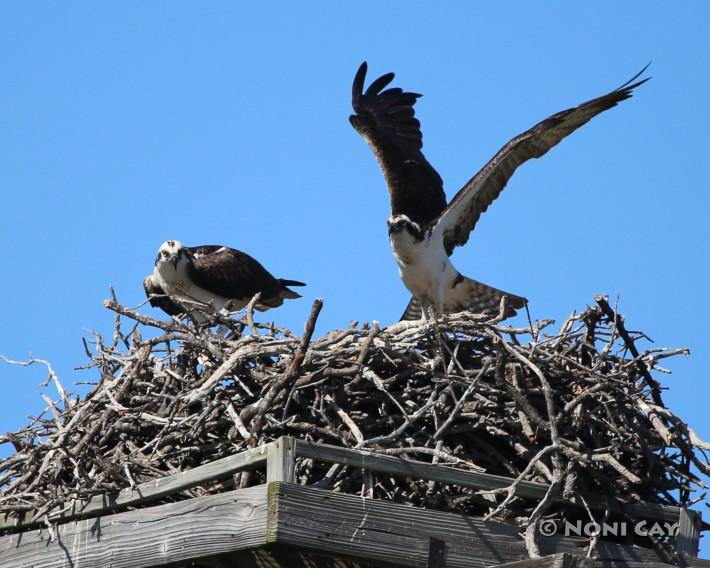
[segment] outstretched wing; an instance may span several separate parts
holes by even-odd
[[[455,247],[466,243],[480,216],[498,196],[518,167],[530,159],[541,157],[567,136],[604,111],[631,97],[633,90],[646,82],[649,78],[634,82],[646,70],[646,66],[630,80],[617,89],[607,94],[551,116],[510,141],[459,191],[449,204],[437,223],[437,229],[442,231],[446,252],[450,255]]]
[[[231,299],[239,299],[250,298],[258,292],[262,292],[262,298],[268,298],[278,294],[281,289],[281,285],[257,260],[245,253],[229,247],[213,245],[206,245],[187,248],[193,258],[194,271],[191,275],[193,282],[198,286],[211,293]]]
[[[414,105],[420,94],[405,92],[400,88],[384,88],[394,79],[394,73],[385,74],[377,79],[363,92],[367,66],[365,61],[357,71],[353,84],[352,103],[355,114],[350,116],[351,125],[364,137],[378,160],[389,188],[392,215],[404,214],[417,223],[424,225],[436,219],[446,206],[446,199],[441,178],[422,153],[422,135],[419,121],[415,118]]]

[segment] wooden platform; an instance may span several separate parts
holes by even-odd
[[[4,568],[36,567],[110,568],[143,568],[169,566],[216,568],[237,567],[358,567],[362,566],[481,567],[508,565],[512,567],[664,566],[652,550],[600,541],[598,548],[599,560],[583,561],[587,540],[553,537],[541,539],[541,548],[547,557],[529,561],[518,530],[511,526],[458,514],[423,509],[303,486],[291,483],[295,455],[309,455],[325,461],[357,461],[357,467],[427,478],[455,471],[460,475],[482,476],[442,467],[298,442],[286,437],[260,448],[101,499],[94,499],[80,510],[55,515],[55,539],[46,528],[32,528],[25,518],[13,528],[9,519],[4,522],[4,531],[15,531],[0,538],[0,565]],[[107,515],[107,510],[147,504],[150,500],[214,479],[224,478],[239,470],[264,464],[268,466],[265,485]],[[710,567],[710,562],[685,555],[685,565]],[[673,511],[653,508],[656,514],[671,515]],[[476,483],[494,483],[485,476]],[[462,481],[474,484],[468,477]]]

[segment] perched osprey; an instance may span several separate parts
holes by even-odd
[[[184,247],[180,241],[170,240],[161,244],[155,263],[153,273],[144,279],[144,288],[152,306],[160,308],[170,315],[179,315],[188,311],[200,324],[209,320],[202,308],[203,304],[210,305],[215,312],[225,308],[229,311],[235,311],[244,307],[256,293],[261,292],[261,296],[255,307],[261,311],[282,305],[284,299],[294,299],[302,297],[287,286],[306,286],[302,282],[275,278],[255,259],[243,252],[232,248],[216,245],[206,245],[194,247]]]
[[[427,316],[429,306],[438,314],[467,310],[479,313],[498,314],[501,297],[507,296],[507,317],[526,304],[525,298],[496,289],[461,275],[449,260],[454,248],[466,243],[480,216],[498,196],[518,167],[529,159],[540,157],[591,118],[630,97],[633,90],[648,80],[635,81],[645,69],[619,88],[605,95],[553,115],[511,140],[447,203],[441,178],[422,153],[422,135],[419,121],[415,118],[414,107],[419,94],[406,92],[399,88],[384,88],[394,79],[394,73],[384,74],[364,90],[367,63],[363,62],[355,75],[352,91],[352,103],[355,114],[350,116],[350,123],[365,139],[373,151],[384,173],[391,199],[391,215],[388,220],[389,239],[404,285],[414,295],[401,319],[414,319]]]

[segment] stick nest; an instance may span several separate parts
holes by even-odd
[[[693,433],[663,405],[658,382],[650,375],[662,358],[687,353],[686,349],[637,351],[634,343],[645,336],[625,330],[622,320],[601,297],[596,305],[568,318],[557,332],[546,332],[552,322],[544,321],[527,328],[504,327],[500,322],[465,313],[448,316],[436,323],[402,322],[381,330],[375,324],[332,331],[316,341],[311,338],[321,304],[316,300],[303,338],[275,326],[254,323],[250,313],[242,320],[218,317],[228,334],[174,320],[158,321],[110,300],[105,305],[116,313],[114,335],[109,341],[97,334],[87,352],[99,378],[85,398],[70,398],[48,365],[59,394],[58,401],[43,395],[47,405],[43,413],[19,431],[1,436],[0,441],[13,444],[16,453],[0,461],[0,514],[34,511],[37,521],[50,509],[198,466],[285,435],[460,468],[549,484],[562,495],[595,494],[601,499],[676,505],[690,503],[704,483],[693,471],[709,474],[706,457],[694,447]],[[529,527],[544,517],[565,515],[589,520],[588,511],[516,498],[513,488],[490,492],[368,473],[355,468],[328,466],[299,458],[296,475],[299,483],[393,500],[399,502],[496,518]],[[263,472],[254,472],[185,492],[171,500],[262,482]]]

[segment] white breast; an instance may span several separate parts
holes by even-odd
[[[154,278],[168,295],[181,299],[195,301],[212,306],[217,311],[221,310],[225,305],[228,300],[221,296],[211,293],[196,285],[191,281],[187,274],[187,261],[180,260],[175,268],[170,262],[158,261],[155,266],[153,274]]]
[[[420,241],[416,241],[412,235],[406,231],[401,231],[390,234],[390,243],[399,268],[401,278],[409,291],[418,298],[426,298],[428,302],[438,306],[441,302],[440,297],[445,283],[456,277],[457,272],[451,263],[443,247],[443,242],[441,238],[432,238],[431,233]]]

